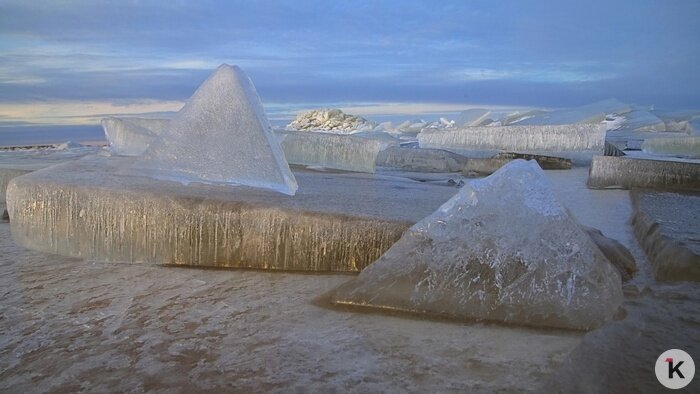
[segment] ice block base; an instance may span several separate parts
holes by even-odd
[[[13,236],[20,245],[40,251],[93,260],[279,270],[358,272],[378,258],[413,224],[435,210],[459,189],[452,187],[430,185],[408,180],[389,179],[367,174],[331,173],[295,170],[300,187],[296,196],[288,196],[272,191],[241,186],[194,184],[186,186],[176,182],[154,180],[138,173],[131,167],[133,157],[87,157],[80,160],[41,170],[13,179],[8,188],[8,204]]]

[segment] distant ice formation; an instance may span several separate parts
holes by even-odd
[[[240,68],[223,64],[197,90],[187,103],[168,124],[167,131],[151,142],[144,154],[135,161],[134,168],[145,170],[151,175],[159,178],[174,179],[185,182],[225,183],[272,189],[293,196],[298,186],[278,142],[273,133],[253,83]],[[134,123],[128,130],[141,132],[147,129]]]
[[[442,117],[435,121],[428,121],[421,119],[408,120],[396,125],[392,122],[388,122],[377,123],[358,116],[346,114],[341,109],[317,109],[298,114],[294,120],[286,126],[286,129],[292,131],[316,131],[340,134],[350,134],[376,132],[382,132],[394,134],[409,133],[417,133],[424,129],[443,129],[455,127],[456,122]]]
[[[435,121],[428,121],[420,119],[407,120],[395,126],[391,122],[380,124],[384,130],[395,133],[417,133],[424,129],[447,129],[455,127],[456,121],[442,117]]]
[[[81,144],[73,141],[66,141],[66,142],[56,145],[54,149],[57,150],[66,150],[85,147]]]
[[[418,136],[419,145],[424,148],[452,149],[465,150],[492,150],[525,151],[566,151],[603,150],[606,130],[603,124],[570,124],[568,125],[536,125],[524,126],[518,125],[494,127],[485,126],[460,128],[444,130],[423,130]]]
[[[625,115],[625,120],[621,127],[624,128],[636,131],[657,132],[662,132],[667,131],[665,122],[652,113],[646,110],[640,109],[636,109]]]
[[[521,125],[550,125],[599,123],[603,121],[608,114],[615,114],[622,115],[632,111],[632,107],[616,99],[612,98],[573,108],[544,112],[521,121],[516,124]]]
[[[449,317],[462,320],[485,320],[527,325],[579,329],[591,329],[601,326],[615,314],[623,299],[620,276],[582,227],[556,199],[546,176],[534,161],[515,160],[487,178],[471,182],[436,211],[410,228],[381,258],[368,267],[356,278],[338,288],[330,298],[336,304],[353,305]]]
[[[339,109],[317,109],[298,114],[294,120],[287,126],[287,130],[310,131],[323,131],[341,134],[347,134],[360,131],[371,131],[376,128],[376,123],[367,120],[361,117],[348,114]]]
[[[464,127],[481,126],[492,121],[489,117],[491,115],[491,111],[484,109],[470,109],[461,112],[455,122],[455,126],[460,127]]]
[[[642,150],[648,153],[658,155],[671,156],[685,158],[700,158],[700,135],[694,135],[694,136],[659,138],[650,138],[645,140],[642,144]]]

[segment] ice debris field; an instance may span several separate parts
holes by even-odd
[[[514,391],[626,389],[643,392],[654,386],[652,366],[643,362],[671,347],[700,351],[697,316],[700,311],[700,164],[698,115],[658,114],[611,99],[575,108],[550,111],[529,110],[506,112],[470,108],[452,119],[379,123],[332,108],[300,113],[285,129],[273,130],[251,79],[237,66],[222,65],[205,80],[182,109],[169,119],[111,117],[101,120],[108,146],[62,146],[0,149],[0,236],[3,303],[0,312],[0,391],[72,391],[71,380],[55,378],[62,366],[93,389],[120,390],[145,379],[161,389],[212,390],[228,382],[233,389],[245,390],[269,384],[322,391],[341,385],[366,391],[409,390]],[[101,366],[109,386],[91,385],[91,361]],[[178,270],[173,266],[250,270]],[[497,376],[486,372],[492,368],[507,371]]]

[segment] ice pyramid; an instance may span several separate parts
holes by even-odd
[[[338,288],[331,297],[332,303],[402,311],[470,320],[487,320],[526,325],[581,329],[597,328],[614,315],[622,301],[621,277],[589,236],[556,199],[546,176],[534,161],[514,160],[489,177],[469,183],[435,212],[414,225],[378,260],[363,270],[359,276]]]
[[[239,67],[223,64],[201,85],[187,103],[170,122],[168,131],[152,143],[141,158],[137,159],[134,167],[151,171],[156,178],[175,179],[185,182],[223,183],[237,184],[270,189],[293,196],[298,188],[295,178],[291,172],[282,150],[271,128],[253,83]]]

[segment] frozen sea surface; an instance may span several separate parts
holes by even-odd
[[[0,222],[0,287],[3,301],[0,310],[0,392],[55,391],[128,391],[197,392],[206,390],[271,391],[422,391],[451,390],[477,392],[533,390],[579,342],[580,334],[508,328],[484,325],[463,325],[329,310],[311,304],[314,298],[349,279],[346,275],[308,275],[262,272],[199,270],[152,266],[96,263],[38,253],[16,247],[10,239],[9,224]]]
[[[16,246],[11,239],[9,223],[0,223],[0,392],[146,391],[168,392],[231,391],[384,391],[541,392],[541,385],[550,381],[558,390],[601,391],[608,387],[652,392],[660,389],[651,372],[655,359],[670,343],[687,348],[695,358],[697,354],[700,307],[697,286],[679,285],[667,290],[653,283],[645,259],[627,222],[632,211],[628,191],[586,189],[586,168],[547,172],[563,204],[584,224],[598,228],[630,248],[642,272],[626,287],[628,318],[584,335],[578,333],[478,324],[460,324],[330,310],[315,305],[312,300],[351,278],[346,275],[312,275],[250,271],[222,271],[92,262],[29,251]]]
[[[42,145],[62,143],[70,140],[80,142],[98,141],[102,142],[106,142],[103,130],[99,124],[93,125],[63,125],[59,126],[47,125],[42,125],[15,127],[0,127],[0,147],[7,146],[19,146]]]

